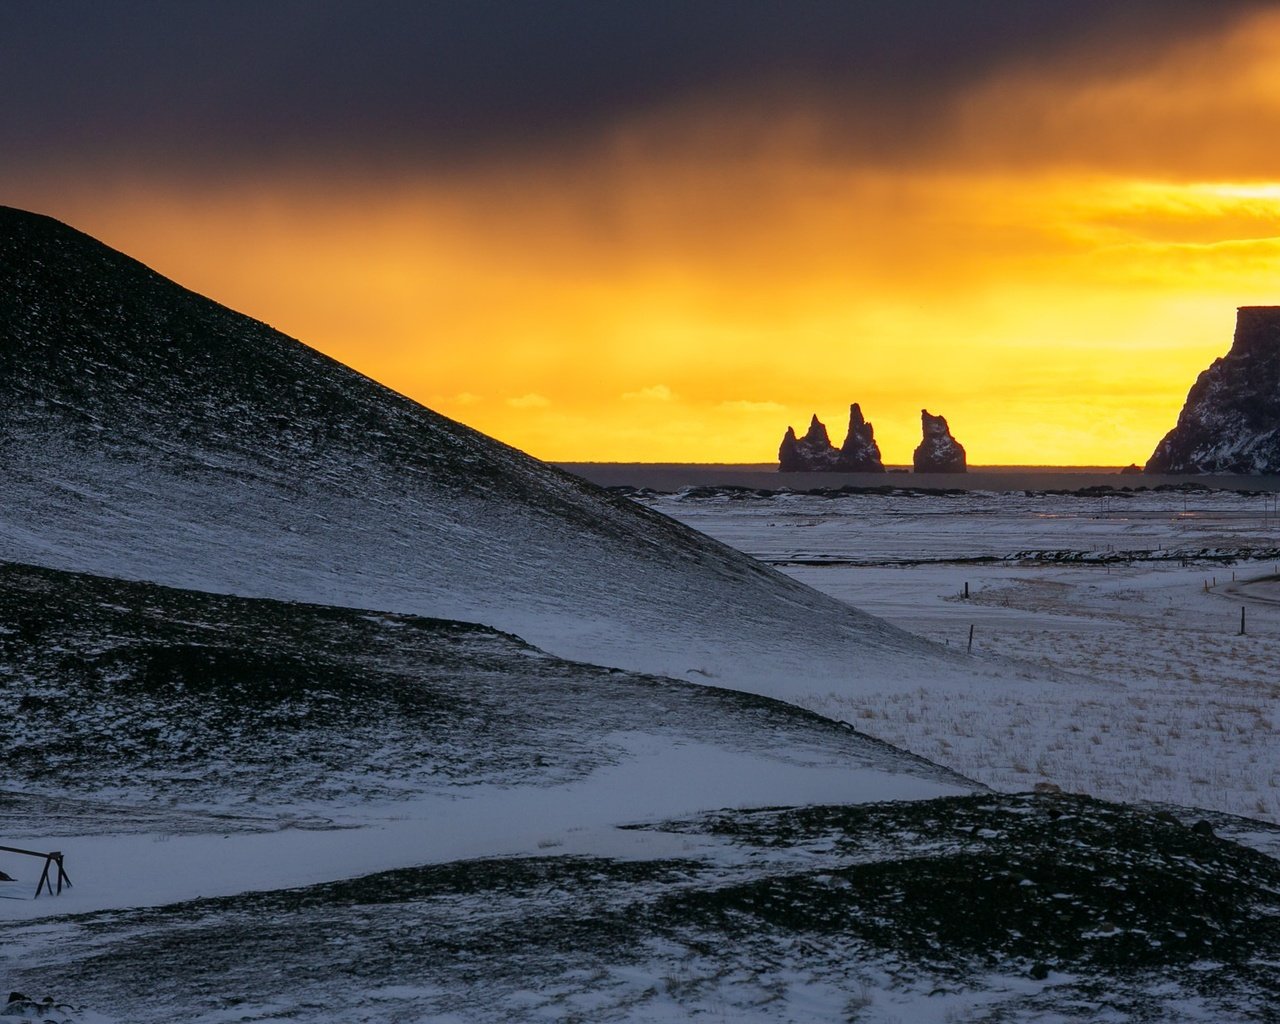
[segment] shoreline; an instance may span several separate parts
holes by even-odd
[[[1120,467],[1063,467],[977,466],[962,474],[932,474],[896,471],[897,466],[884,473],[780,472],[775,463],[747,464],[554,462],[556,466],[600,486],[642,488],[672,492],[692,487],[719,487],[779,491],[837,490],[843,488],[900,488],[905,490],[1018,491],[1080,490],[1105,487],[1115,490],[1195,485],[1215,490],[1280,493],[1280,475],[1264,476],[1224,475],[1153,475],[1120,473]]]

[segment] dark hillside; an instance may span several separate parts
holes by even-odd
[[[784,696],[802,687],[871,685],[885,672],[931,675],[952,664],[940,650],[823,596],[700,534],[428,410],[255,320],[187,291],[135,261],[50,218],[0,207],[0,520],[0,558],[220,592],[412,613],[490,624],[565,656],[698,679]]]
[[[365,801],[461,792],[480,785],[560,787],[625,760],[630,754],[611,737],[639,732],[771,757],[783,750],[844,768],[909,774],[945,787],[971,788],[967,780],[807,711],[773,699],[563,661],[486,626],[200,593],[24,566],[0,565],[0,775],[8,786],[53,798],[115,794],[132,807],[154,803],[244,809],[351,807]]]

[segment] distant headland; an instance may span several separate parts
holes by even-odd
[[[1194,382],[1174,428],[1161,440],[1144,467],[1147,474],[1219,474],[1268,475],[1280,473],[1280,306],[1246,306],[1238,308],[1233,344],[1226,356],[1216,359]]]

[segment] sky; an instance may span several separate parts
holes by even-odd
[[[874,424],[886,463],[910,463],[923,407],[946,416],[973,464],[1119,465],[1143,461],[1172,424],[1196,375],[1230,347],[1235,306],[1280,304],[1280,4],[1221,0],[922,0],[603,2],[326,2],[0,0],[0,203],[55,215],[205,295],[263,320],[423,403],[544,459],[560,461],[774,462],[784,428],[821,416],[838,445],[854,400]]]

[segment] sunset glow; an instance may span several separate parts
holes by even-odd
[[[288,162],[205,177],[188,169],[137,171],[90,180],[26,170],[4,176],[6,202],[58,216],[195,290],[261,319],[447,415],[549,460],[771,462],[786,425],[802,428],[814,411],[840,436],[851,400],[874,422],[886,463],[909,463],[922,406],[946,416],[973,464],[1141,464],[1171,424],[1194,377],[1230,345],[1235,306],[1280,303],[1280,14],[1241,18],[1210,38],[1180,39],[1136,62],[1092,61],[1080,51],[1038,66],[1012,66],[951,97],[927,142],[883,152],[851,144],[864,112],[817,95],[760,95],[739,87],[638,111],[574,153],[541,152],[422,172]]]

